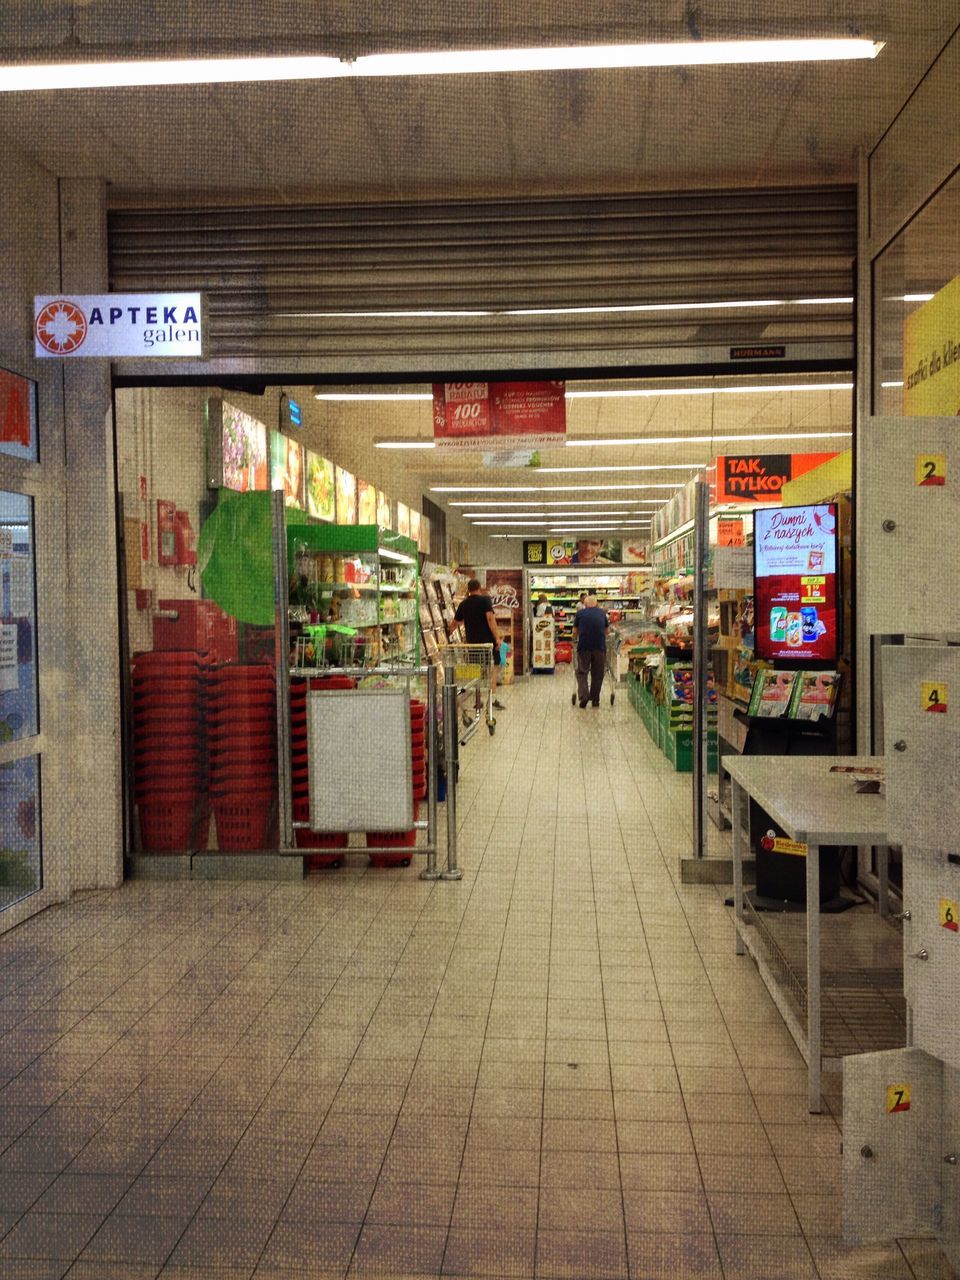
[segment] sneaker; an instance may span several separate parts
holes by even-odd
[[[506,710],[506,706],[499,701],[495,699],[492,704],[495,710]]]

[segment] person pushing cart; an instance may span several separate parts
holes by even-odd
[[[584,607],[575,614],[573,632],[576,649],[575,669],[577,682],[577,692],[573,700],[578,701],[581,709],[585,708],[588,702],[594,707],[598,707],[607,663],[607,632],[610,624],[606,612],[600,608],[595,595],[588,595],[584,602]]]

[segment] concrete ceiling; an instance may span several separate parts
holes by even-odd
[[[716,0],[712,3],[596,0],[588,6],[569,0],[448,0],[386,5],[377,0],[50,0],[6,0],[0,8],[0,58],[13,62],[172,55],[213,56],[248,51],[342,54],[445,47],[856,33],[888,41],[878,59],[867,63],[559,73],[9,94],[0,94],[0,134],[59,175],[97,175],[108,179],[112,204],[173,201],[364,201],[503,197],[848,181],[856,176],[856,148],[870,143],[893,116],[958,21],[956,0],[924,0],[922,16],[899,0]]]

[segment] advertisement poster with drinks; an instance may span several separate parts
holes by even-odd
[[[837,504],[826,504],[759,510],[754,515],[754,562],[757,657],[764,660],[835,661],[838,654],[837,567]]]

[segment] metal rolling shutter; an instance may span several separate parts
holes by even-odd
[[[109,215],[110,279],[114,291],[202,289],[208,299],[209,357],[215,363],[233,361],[268,371],[406,370],[664,364],[702,361],[734,344],[788,343],[790,356],[810,359],[852,355],[852,305],[510,316],[511,309],[804,298],[848,298],[853,292],[857,196],[850,186],[480,203],[336,207],[159,208],[115,209]],[[491,313],[484,315],[410,315],[413,311]],[[401,313],[381,317],[357,315],[371,311]]]

